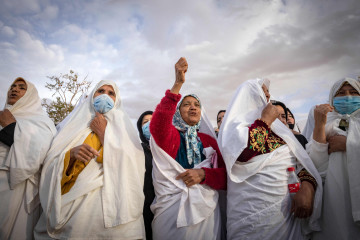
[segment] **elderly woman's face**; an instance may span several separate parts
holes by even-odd
[[[337,91],[337,92],[335,96],[335,97],[350,96],[360,96],[359,92],[352,86],[350,84],[346,83]]]
[[[191,96],[188,96],[184,98],[180,106],[179,111],[180,109],[180,114],[182,118],[188,125],[193,126],[197,124],[200,120],[201,116],[201,111],[200,104],[198,101],[198,100]]]
[[[14,105],[20,98],[24,96],[27,90],[27,86],[24,80],[16,80],[11,86],[9,91],[8,92],[7,100],[7,104],[12,105]]]
[[[262,88],[267,100],[267,102],[269,102],[270,96],[269,90],[268,89],[266,85],[264,84],[263,83]]]
[[[116,94],[112,86],[110,85],[104,85],[102,86],[96,90],[96,91],[93,98],[94,98],[100,95],[105,94],[109,95],[113,100],[115,103],[116,98]]]

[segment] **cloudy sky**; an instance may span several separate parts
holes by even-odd
[[[327,101],[330,86],[337,80],[345,76],[360,74],[360,0],[331,0],[321,1],[305,0],[275,1],[235,0],[231,1],[211,0],[196,1],[192,0],[173,1],[163,0],[130,1],[116,0],[64,0],[60,1],[34,0],[0,0],[0,105],[5,102],[6,91],[13,80],[20,75],[36,84],[41,97],[51,98],[51,93],[44,87],[48,76],[66,73],[71,69],[95,83],[102,79],[114,80],[119,86],[123,103],[130,116],[135,120],[143,111],[154,109],[166,90],[171,87],[174,81],[174,65],[180,56],[187,57],[189,65],[184,92],[193,92],[199,95],[214,125],[217,111],[226,108],[238,85],[248,79],[258,77],[268,77],[272,83],[270,90],[273,95],[290,107],[298,119],[305,118],[311,106]]]

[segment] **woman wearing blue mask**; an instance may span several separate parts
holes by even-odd
[[[74,111],[62,129],[55,137],[44,163],[40,185],[40,200],[44,211],[35,229],[35,238],[63,238],[110,239],[122,237],[128,239],[145,239],[145,232],[142,214],[144,200],[143,189],[145,165],[143,152],[130,119],[124,111],[121,103],[119,90],[113,81],[100,81],[91,93]]]
[[[150,134],[149,124],[152,117],[153,111],[146,111],[142,113],[137,122],[137,127],[139,134],[140,139],[141,139],[145,157],[145,167],[144,192],[145,198],[143,212],[145,227],[146,235],[146,239],[152,240],[152,229],[151,224],[154,216],[150,208],[150,206],[154,200],[155,196],[154,188],[152,180],[152,154],[150,149],[149,140],[151,135]]]
[[[307,147],[309,154],[323,179],[325,179],[323,200],[322,223],[322,231],[314,234],[313,239],[360,239],[360,163],[359,159],[360,153],[360,84],[359,80],[349,78],[345,78],[335,83],[330,92],[329,103],[316,106],[314,113],[315,126],[313,134]]]

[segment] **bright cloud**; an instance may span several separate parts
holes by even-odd
[[[264,76],[272,79],[271,93],[290,107],[298,118],[305,118],[311,106],[327,101],[327,95],[333,82],[350,74],[360,74],[360,2],[355,0],[331,1],[290,0],[258,1],[231,1],[211,0],[197,1],[185,0],[181,2],[167,1],[84,1],[0,0],[0,88],[7,89],[12,80],[20,75],[36,84],[42,97],[52,96],[44,87],[48,76],[65,73],[72,69],[95,83],[102,79],[115,80],[119,86],[123,103],[130,116],[135,120],[144,110],[153,110],[164,94],[165,90],[172,86],[174,79],[174,64],[181,55],[188,59],[189,67],[183,91],[198,93],[214,125],[217,111],[226,108],[238,85],[247,79]],[[0,92],[0,102],[5,102],[5,90]]]

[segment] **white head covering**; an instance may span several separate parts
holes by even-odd
[[[65,119],[64,119],[57,125],[56,126],[57,131],[60,132],[63,127],[64,126],[65,126],[68,121],[72,116],[77,108],[82,105],[82,104],[86,99],[88,96],[87,92],[86,94],[85,92],[80,98],[78,102],[74,108],[73,111],[68,114],[70,115],[67,115]]]
[[[347,82],[359,92],[360,92],[360,81],[352,78],[346,77],[335,82],[330,91],[329,98],[329,103],[332,107],[333,105],[333,101],[336,94],[339,89]],[[307,121],[303,131],[303,134],[307,139],[309,142],[312,138],[313,131],[315,126],[314,113],[315,106],[313,106],[310,110],[309,112]],[[339,114],[335,111],[332,112],[328,114],[328,118],[330,118],[330,120],[342,118],[346,118],[346,114],[344,115]],[[349,115],[353,116],[357,115],[358,110]],[[329,122],[329,119],[326,120]]]
[[[107,120],[107,126],[105,132],[103,159],[103,170],[102,206],[103,210],[105,227],[107,228],[116,226],[136,220],[141,216],[144,202],[143,188],[145,167],[143,151],[136,132],[128,116],[123,109],[120,99],[120,93],[118,88],[113,81],[100,81],[89,95],[83,102],[74,112],[54,139],[53,143],[46,159],[41,179],[40,198],[45,213],[48,218],[55,219],[48,228],[48,230],[59,229],[63,223],[61,219],[61,191],[60,184],[64,165],[63,162],[65,154],[68,150],[82,143],[91,131],[89,125],[95,115],[93,104],[93,96],[97,89],[104,85],[108,85],[112,86],[116,94],[116,98],[114,107],[104,115]]]
[[[352,212],[354,221],[359,222],[360,220],[360,177],[359,173],[360,169],[360,163],[359,159],[360,153],[359,141],[360,137],[360,109],[359,109],[349,115],[347,114],[341,114],[335,111],[328,113],[326,127],[325,126],[326,136],[328,137],[336,135],[347,135],[346,147],[346,151],[349,180]],[[333,100],[338,90],[347,82],[352,86],[360,93],[360,81],[350,78],[345,78],[336,82],[333,86],[330,92],[329,99],[330,105],[333,105]],[[343,131],[339,128],[339,123],[342,118],[348,121],[349,127],[347,132]]]
[[[248,144],[249,126],[257,119],[261,117],[262,110],[266,107],[267,103],[265,95],[261,87],[265,80],[259,78],[246,81],[240,85],[235,95],[227,108],[228,110],[223,121],[218,140],[220,149],[226,165],[228,175],[231,181],[238,183],[242,182],[259,171],[263,167],[263,163],[257,164],[235,164],[237,159]],[[317,220],[320,216],[321,210],[321,206],[322,188],[321,179],[316,169],[308,155],[289,128],[283,124],[280,120],[276,119],[271,126],[271,130],[283,139],[287,144],[290,150],[301,164],[316,180],[318,184],[315,195],[314,206],[314,210],[310,218],[309,225],[311,229],[320,229]]]
[[[55,127],[53,123],[43,110],[41,106],[41,101],[35,86],[30,82],[21,78],[19,78],[14,81],[22,80],[26,83],[27,87],[26,93],[15,104],[11,105],[5,104],[4,109],[7,108],[16,119],[16,125],[14,133],[14,142],[10,148],[1,144],[0,149],[0,169],[10,170],[10,177],[9,181],[11,189],[12,189],[18,184],[30,178],[32,183],[33,184],[28,184],[26,202],[29,213],[39,202],[33,202],[38,193],[39,176],[38,173],[44,160],[51,143],[52,139],[56,132]]]

